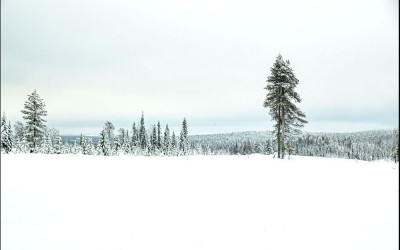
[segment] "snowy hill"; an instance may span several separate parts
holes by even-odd
[[[338,249],[345,250],[364,249],[398,249],[399,217],[399,166],[391,162],[379,161],[366,162],[353,160],[295,156],[290,160],[281,160],[262,155],[238,156],[208,156],[166,157],[63,155],[2,154],[1,167],[2,188],[1,193],[2,215],[1,225],[2,249],[28,249],[32,250],[63,249],[85,250],[120,249],[253,249]]]

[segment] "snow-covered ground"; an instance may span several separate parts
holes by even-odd
[[[270,156],[255,155],[247,156],[193,156],[184,158],[168,157],[142,157],[126,156],[112,157],[69,155],[7,155],[1,154],[1,249],[57,250],[148,249],[230,249],[264,249],[325,249],[343,250],[368,249],[399,249],[399,172],[397,164],[385,162],[365,162],[341,159],[298,157],[288,160],[274,159]]]

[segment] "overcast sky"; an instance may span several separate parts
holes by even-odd
[[[130,128],[133,122],[138,122],[142,111],[145,115],[146,125],[150,126],[160,120],[163,128],[167,122],[177,132],[184,116],[188,121],[190,134],[227,132],[249,130],[271,130],[273,125],[266,109],[261,107],[266,95],[266,80],[276,56],[281,53],[284,59],[289,59],[300,84],[297,90],[303,100],[300,106],[310,122],[305,126],[304,131],[343,132],[398,127],[399,57],[398,0],[338,0],[334,1],[306,0],[263,1],[207,0],[198,1],[178,0],[171,1],[161,0],[146,1],[118,0],[111,1],[19,0],[1,0],[1,109],[12,122],[23,119],[21,110],[28,96],[35,88],[44,100],[48,111],[47,126],[58,128],[62,134],[98,134],[105,121],[110,120],[117,127]]]

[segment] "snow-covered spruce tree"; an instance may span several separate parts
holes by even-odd
[[[261,144],[262,143],[256,142],[254,148],[254,153],[261,154],[263,153],[263,148]]]
[[[150,136],[150,141],[151,149],[150,147],[151,154],[156,154],[157,148],[157,134],[156,127],[154,124],[153,128],[152,133]]]
[[[74,139],[73,144],[70,148],[70,153],[72,154],[76,154],[80,152],[78,148],[79,143],[75,142],[77,141],[75,140]]]
[[[129,154],[130,152],[130,148],[129,139],[128,130],[126,130],[122,128],[120,128],[119,132],[121,147],[121,152],[125,154]]]
[[[4,111],[3,114],[1,118],[1,132],[3,132],[3,130],[7,124],[7,121],[6,116]]]
[[[25,129],[23,131],[23,136],[16,140],[18,140],[17,148],[17,152],[24,153],[28,153],[30,151],[29,144],[27,140],[27,133]]]
[[[294,103],[301,103],[301,99],[295,89],[299,82],[297,78],[296,78],[288,60],[284,61],[281,55],[279,54],[271,70],[271,74],[267,80],[268,84],[265,88],[268,92],[264,104],[264,108],[269,108],[269,112],[272,118],[276,123],[274,127],[274,134],[275,138],[274,142],[277,144],[278,158],[284,158],[286,144],[292,141],[294,135],[301,134],[299,128],[303,127],[306,122],[305,115]]]
[[[82,133],[81,132],[79,144],[83,149],[83,147],[85,140],[85,139]]]
[[[204,155],[203,149],[200,144],[201,143],[197,143],[194,147],[194,154],[197,155]]]
[[[112,155],[119,155],[121,148],[121,142],[119,138],[117,137],[115,137],[112,145]]]
[[[114,138],[114,132],[115,128],[113,124],[109,121],[106,121],[103,128],[105,132],[107,140],[108,140],[108,143],[110,146],[112,150]],[[110,154],[112,153],[110,150]]]
[[[170,141],[170,134],[168,124],[167,124],[164,132],[164,136],[163,149],[164,155],[170,155],[171,142]]]
[[[52,128],[49,130],[52,143],[53,147],[54,147],[57,141],[60,136],[58,129]]]
[[[157,128],[157,148],[160,152],[162,150],[161,135],[161,128],[160,121],[158,121]]]
[[[89,155],[88,142],[86,138],[83,138],[83,139],[82,143],[80,147],[81,147],[81,150],[82,154],[87,155]]]
[[[14,123],[14,146],[17,153],[21,153],[21,142],[24,135],[24,125],[20,122],[18,121]]]
[[[125,140],[126,146],[124,148],[125,152],[124,150],[125,154],[130,154],[132,152],[131,145],[129,142],[129,131],[130,130],[126,129],[125,136]]]
[[[139,132],[136,127],[136,125],[137,124],[133,123],[132,128],[132,147],[138,147],[140,145],[139,138]]]
[[[151,129],[148,133],[147,138],[149,139],[145,141],[147,141],[147,153],[148,155],[152,155],[153,149],[153,137],[152,132],[153,130]]]
[[[12,130],[10,121],[9,120],[8,124],[9,125],[5,124],[3,129],[3,124],[2,125],[1,137],[2,151],[4,151],[6,153],[10,153],[13,149],[14,143]],[[3,115],[3,116],[5,120],[5,115]],[[3,123],[3,119],[2,122]]]
[[[124,153],[125,149],[125,129],[123,128],[121,128],[117,131],[119,132],[118,135],[120,146],[120,152]]]
[[[24,132],[25,128],[24,124],[23,124],[19,121],[18,121],[14,123],[14,137],[16,141],[22,141],[22,139],[24,136]]]
[[[150,155],[151,149],[151,137],[150,136],[146,131],[145,135],[145,139],[146,143],[145,148],[140,150],[139,153],[139,155],[148,156]]]
[[[54,152],[56,154],[61,154],[62,150],[62,141],[61,136],[58,135],[55,140],[53,144]]]
[[[53,152],[53,147],[50,134],[50,131],[46,129],[44,132],[44,135],[42,141],[41,140],[41,145],[40,152],[44,154],[52,154]]]
[[[110,155],[110,150],[111,152],[109,141],[106,134],[105,130],[103,129],[100,134],[100,137],[97,148],[99,156],[100,155]]]
[[[5,137],[6,139],[7,126],[7,122],[5,113],[4,112],[1,118],[1,145],[0,145],[1,147],[1,151],[5,151],[6,146],[7,148]]]
[[[272,144],[270,139],[267,139],[265,146],[265,154],[269,155],[273,153],[273,149]]]
[[[67,142],[69,141],[65,141],[65,142],[62,147],[61,153],[64,154],[70,154],[71,152],[71,147],[69,143]]]
[[[27,140],[29,144],[30,148],[30,152],[33,153],[37,152],[40,146],[40,141],[44,135],[44,131],[46,127],[44,123],[47,122],[41,117],[47,116],[47,112],[45,109],[45,105],[42,98],[40,98],[35,89],[33,93],[29,95],[27,100],[24,105],[24,109],[20,111],[25,115],[23,117],[26,121],[26,126],[28,134]]]
[[[1,121],[1,150],[7,153],[9,153],[12,151],[13,145],[13,137],[11,128],[11,124],[12,123],[8,122],[8,126],[5,114],[4,112]]]
[[[189,150],[188,137],[187,139],[188,132],[186,119],[184,118],[182,125],[182,127],[180,135],[179,149],[181,154],[183,155],[187,155]]]
[[[234,155],[238,155],[239,153],[239,149],[238,142],[236,141],[234,146],[233,147],[232,154]],[[207,151],[211,152],[210,149],[210,147],[207,147]]]
[[[177,154],[177,149],[176,151],[177,146],[176,137],[174,132],[173,130],[171,141],[171,155],[172,155],[176,156]]]
[[[141,121],[140,121],[139,138],[140,146],[142,150],[146,149],[147,144],[146,137],[146,132],[144,120],[144,115],[142,111]]]
[[[14,146],[14,141],[12,129],[11,122],[9,121],[7,129],[7,140],[10,147],[9,146],[10,152],[13,150]]]
[[[94,145],[92,141],[92,138],[88,138],[87,144],[86,147],[86,151],[88,155],[93,155],[95,154],[95,150]]]

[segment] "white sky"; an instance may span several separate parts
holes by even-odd
[[[210,1],[165,0],[143,1],[90,1],[38,0],[34,1],[6,0],[1,2],[1,109],[12,122],[22,119],[21,110],[27,97],[35,88],[46,103],[48,112],[48,126],[59,128],[62,134],[75,133],[98,134],[105,121],[110,120],[117,127],[130,128],[132,123],[139,121],[143,109],[148,127],[160,120],[163,128],[167,122],[177,132],[184,116],[188,119],[189,134],[227,132],[247,130],[269,130],[273,128],[267,110],[261,107],[266,94],[264,87],[272,65],[278,53],[290,61],[300,83],[297,89],[303,100],[300,106],[310,122],[304,129],[308,131],[351,131],[398,127],[398,69],[399,65],[398,0],[281,1]]]

